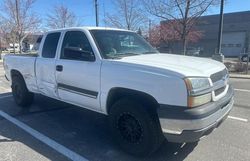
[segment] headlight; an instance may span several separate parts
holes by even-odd
[[[202,90],[210,88],[210,83],[208,78],[187,78],[186,77],[185,82],[187,86],[188,90],[193,91]]]
[[[210,83],[208,78],[186,78],[185,81],[187,88],[188,92],[188,96],[187,105],[189,107],[196,107],[204,104],[210,102],[212,97],[211,93],[212,92],[208,90],[211,88]]]

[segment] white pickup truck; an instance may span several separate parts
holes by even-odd
[[[43,35],[38,55],[8,55],[4,57],[4,67],[7,79],[11,85],[14,99],[18,105],[24,107],[32,104],[34,93],[40,94],[104,114],[108,116],[111,132],[121,148],[130,153],[140,155],[146,155],[156,151],[165,138],[170,142],[195,142],[212,131],[226,118],[233,106],[233,90],[229,83],[228,71],[222,63],[209,59],[186,56],[159,53],[142,38],[134,32],[124,30],[107,28],[81,27],[50,31]]]

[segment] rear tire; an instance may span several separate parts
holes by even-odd
[[[32,92],[29,92],[26,86],[24,79],[20,76],[13,76],[12,81],[12,93],[15,101],[17,105],[23,107],[27,107],[31,105],[33,103],[34,95]]]
[[[112,107],[109,114],[109,122],[112,135],[115,140],[122,149],[127,152],[134,155],[141,156],[147,156],[151,154],[156,151],[164,140],[164,138],[160,129],[159,121],[150,114],[143,105],[130,99],[124,98],[117,101]]]

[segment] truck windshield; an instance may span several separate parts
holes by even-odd
[[[126,31],[106,30],[91,30],[91,33],[95,40],[101,54],[104,59],[118,59],[124,57],[137,55],[158,53],[159,52],[155,49],[145,41],[142,37],[135,33]]]

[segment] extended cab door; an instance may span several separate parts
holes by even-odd
[[[64,101],[88,108],[96,110],[100,110],[99,96],[100,86],[100,70],[101,64],[100,60],[96,59],[90,43],[86,35],[83,31],[67,31],[64,36],[61,48],[60,56],[56,62],[56,76],[58,91],[59,98]]]
[[[44,45],[40,47],[40,55],[37,59],[35,68],[36,72],[37,83],[39,91],[44,95],[54,98],[58,98],[57,91],[56,80],[55,75],[55,71],[56,55],[61,32],[55,32],[51,33],[48,33],[45,37],[45,38],[42,43]]]

